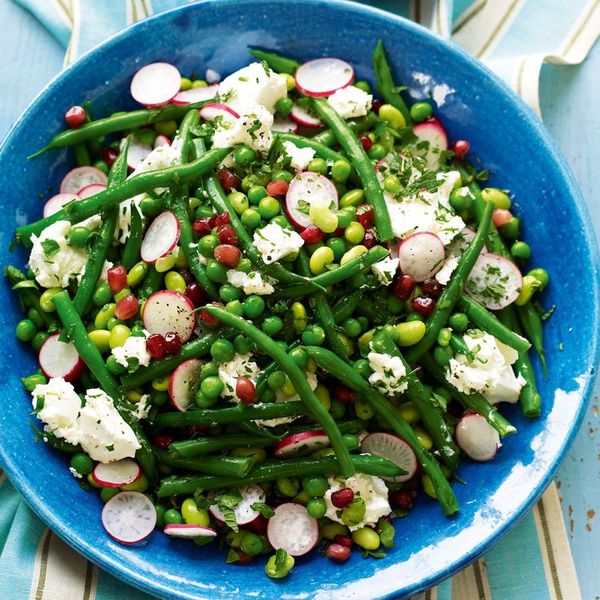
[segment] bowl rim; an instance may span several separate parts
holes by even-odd
[[[410,34],[424,36],[462,59],[470,69],[491,80],[518,108],[521,116],[542,142],[571,192],[570,200],[574,205],[586,242],[591,262],[600,265],[599,248],[588,209],[573,173],[562,153],[542,122],[527,104],[503,81],[487,67],[452,41],[441,38],[423,26],[403,17],[384,10],[349,0],[292,0],[296,3],[309,4],[322,7],[337,5],[348,11],[371,17],[388,19]],[[451,576],[487,551],[521,520],[543,493],[559,467],[581,426],[597,373],[595,366],[600,362],[600,341],[594,335],[587,365],[590,375],[579,392],[581,400],[571,426],[545,475],[510,517],[505,520],[487,539],[464,554],[432,572],[418,583],[401,590],[404,597],[428,588]],[[145,579],[142,573],[126,563],[111,559],[65,526],[34,493],[23,477],[10,479],[10,474],[16,471],[3,445],[0,445],[0,458],[9,479],[28,505],[51,530],[87,559],[116,577],[146,592],[176,598],[190,598],[165,585]],[[110,36],[63,69],[32,99],[13,124],[0,144],[0,164],[6,148],[20,132],[25,116],[32,108],[37,107],[65,76],[92,60],[97,52],[107,48],[163,18],[196,10],[200,5],[223,4],[228,0],[198,0],[191,3],[163,11],[128,26]],[[597,269],[593,282],[593,326],[596,330],[600,324],[600,273]],[[398,597],[398,592],[387,592],[377,597],[392,600]],[[237,0],[237,5],[252,5],[261,0]],[[290,0],[268,0],[272,3],[283,4]]]

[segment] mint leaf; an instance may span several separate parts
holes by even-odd
[[[240,557],[240,556],[232,547],[228,552],[226,556],[226,563],[229,564],[239,561]]]
[[[274,515],[275,511],[271,507],[264,503],[256,502],[251,505],[252,509],[260,513],[263,517],[268,519]]]
[[[363,558],[368,558],[369,556],[378,559],[385,558],[386,555],[384,551],[380,550],[364,550],[362,554]]]
[[[51,239],[41,241],[41,245],[44,253],[47,258],[52,258],[60,249],[60,245],[56,241]]]

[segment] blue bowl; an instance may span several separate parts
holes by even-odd
[[[54,80],[26,111],[5,142],[0,153],[1,264],[24,264],[27,256],[20,249],[11,254],[7,248],[15,226],[40,217],[42,203],[37,195],[54,193],[72,158],[67,151],[52,151],[30,162],[25,159],[64,127],[64,109],[88,98],[99,116],[132,104],[128,92],[130,77],[139,66],[159,59],[175,63],[183,73],[202,72],[209,67],[226,74],[249,62],[246,46],[261,46],[303,59],[329,55],[342,57],[357,67],[357,79],[373,80],[370,55],[379,37],[385,41],[399,82],[408,86],[412,99],[433,98],[452,139],[468,138],[474,155],[491,173],[490,184],[513,190],[517,212],[523,217],[526,239],[532,245],[535,264],[547,268],[552,282],[543,298],[544,306],[558,306],[545,329],[549,374],[546,380],[535,360],[544,416],[530,422],[521,416],[517,407],[506,408],[506,414],[519,429],[518,435],[506,439],[495,461],[488,464],[463,463],[458,474],[466,483],[454,485],[462,509],[456,518],[446,519],[434,501],[424,497],[406,519],[397,521],[397,547],[382,560],[364,560],[357,552],[346,566],[335,565],[316,553],[299,561],[293,575],[281,583],[265,577],[261,561],[242,568],[226,565],[221,552],[154,534],[147,545],[136,549],[118,545],[105,534],[100,521],[101,504],[96,494],[82,491],[67,471],[65,457],[34,441],[30,423],[31,404],[18,379],[38,368],[33,354],[21,344],[10,342],[19,312],[17,302],[3,280],[0,326],[7,335],[0,365],[4,375],[0,381],[4,407],[0,414],[0,459],[16,487],[45,522],[80,553],[122,579],[162,598],[392,598],[415,592],[445,578],[480,555],[513,526],[545,489],[570,443],[581,420],[598,356],[598,290],[596,245],[582,199],[566,163],[533,113],[487,70],[455,46],[443,42],[419,26],[383,12],[352,3],[320,0],[211,1],[174,10],[133,26],[86,55]]]

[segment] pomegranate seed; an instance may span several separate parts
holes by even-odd
[[[510,222],[513,217],[512,213],[506,209],[495,209],[492,216],[493,220],[495,226],[499,228],[506,224]]]
[[[238,244],[238,239],[236,234],[233,228],[230,224],[225,224],[218,227],[217,233],[219,240],[221,244],[227,244],[235,246],[239,245]]]
[[[426,279],[421,285],[422,292],[428,297],[434,299],[432,300],[437,300],[440,295],[442,291],[442,285],[435,279]]]
[[[335,543],[339,544],[346,547],[352,547],[353,543],[351,536],[347,535],[336,535],[334,539]]]
[[[123,320],[127,320],[131,318],[137,314],[139,307],[139,303],[137,299],[134,295],[130,294],[118,301],[115,310],[115,315],[117,319]]]
[[[114,149],[109,147],[104,147],[101,152],[102,160],[106,163],[108,167],[112,166],[118,156],[118,152]]]
[[[333,236],[335,237],[339,237],[343,238],[344,236],[345,229],[343,228],[338,228],[334,231]]]
[[[267,530],[268,523],[268,519],[259,514],[255,519],[245,525],[244,527],[249,530],[258,535],[262,535],[266,534]]]
[[[208,430],[211,427],[204,425],[193,425],[185,427],[185,430],[188,437],[192,437],[193,436],[197,433],[202,433]]]
[[[187,286],[188,286],[195,282],[190,271],[186,269],[183,269],[179,271]]]
[[[383,104],[383,101],[378,99],[374,99],[372,102],[372,111],[378,114],[379,110]]]
[[[127,285],[127,272],[124,266],[120,265],[115,267],[108,269],[107,274],[107,282],[114,295],[124,289]]]
[[[470,143],[466,140],[457,140],[454,144],[452,148],[455,154],[455,156],[458,160],[462,160],[468,153],[470,149]]]
[[[407,490],[398,490],[391,493],[390,496],[393,504],[394,504],[403,510],[409,510],[413,505],[413,498],[411,492]]]
[[[249,379],[245,377],[238,377],[236,384],[236,395],[240,400],[244,404],[248,405],[253,404],[256,400],[256,389],[254,383]]]
[[[367,136],[360,136],[359,140],[364,150],[367,152],[370,150],[373,144],[372,140]]]
[[[203,217],[195,220],[192,226],[193,231],[197,234],[201,236],[208,235],[212,230],[215,226],[216,217]]]
[[[201,321],[206,325],[209,326],[216,326],[218,322],[218,319],[210,313],[204,309],[201,309],[199,316]]]
[[[352,550],[348,547],[337,543],[331,543],[327,548],[325,554],[327,557],[338,562],[343,562],[347,560],[351,555]]]
[[[173,442],[173,436],[166,434],[160,434],[154,437],[154,443],[158,448],[163,450],[167,449],[169,445]]]
[[[373,247],[377,244],[377,240],[372,230],[367,230],[363,239],[362,244],[363,245],[368,249],[372,248]]]
[[[222,186],[225,193],[229,193],[240,186],[240,180],[233,172],[226,168],[222,168],[217,171],[217,176]]]
[[[353,390],[345,386],[338,386],[335,390],[335,395],[336,399],[344,404],[354,403],[356,399],[356,392]]]
[[[195,283],[188,284],[186,291],[186,296],[193,302],[194,306],[198,306],[204,303],[206,296],[203,288],[199,284]]]
[[[182,343],[181,339],[178,334],[173,332],[169,332],[164,335],[165,349],[167,353],[173,355],[177,353],[181,349]]]
[[[225,225],[230,223],[230,213],[227,211],[223,211],[225,212],[221,213],[215,217],[214,222],[214,226],[218,227],[222,225]]]
[[[66,122],[70,128],[75,129],[80,127],[86,120],[86,112],[84,108],[80,106],[73,106],[66,112],[64,117]]]
[[[241,251],[236,246],[227,244],[220,244],[214,248],[214,258],[221,264],[234,269],[238,266],[241,258]]]
[[[269,182],[266,188],[268,195],[274,197],[282,196],[286,194],[288,189],[289,185],[285,180],[274,180]]]
[[[239,549],[234,550],[238,555],[239,557],[237,561],[236,560],[236,564],[246,564],[250,563],[253,559],[253,557],[245,553]]]
[[[363,226],[365,230],[370,229],[372,226],[374,218],[374,211],[372,207],[368,205],[365,204],[358,206],[356,214],[357,216],[357,221]]]
[[[165,340],[162,335],[158,334],[151,334],[146,340],[146,349],[153,359],[157,360],[161,359],[165,355],[166,349]]]
[[[392,287],[392,294],[400,300],[407,301],[410,297],[414,290],[416,283],[412,277],[408,275],[402,275],[395,281]]]
[[[352,502],[354,498],[354,492],[350,487],[345,487],[331,494],[331,501],[333,505],[337,508],[344,508]]]
[[[301,238],[304,240],[307,245],[311,245],[317,243],[321,241],[323,237],[323,232],[317,226],[313,225],[308,225],[300,234]]]
[[[424,316],[429,316],[433,311],[435,307],[435,301],[431,298],[419,296],[415,298],[412,302],[412,306],[415,311]]]

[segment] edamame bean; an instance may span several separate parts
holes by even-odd
[[[309,262],[309,267],[311,272],[316,275],[326,272],[326,267],[334,261],[334,253],[332,249],[327,246],[322,246],[315,251],[311,256]]]
[[[410,115],[412,119],[416,122],[421,122],[429,118],[432,114],[432,108],[430,104],[426,102],[417,102],[412,105],[410,109]]]
[[[127,275],[127,288],[135,287],[141,283],[145,277],[147,273],[148,269],[148,264],[141,260],[132,267]]]
[[[349,162],[345,160],[336,160],[333,164],[331,170],[331,174],[332,178],[335,182],[342,183],[347,180],[351,172],[351,166]]]
[[[345,253],[342,257],[340,261],[340,265],[342,266],[351,261],[368,252],[368,249],[363,245],[356,245]]]
[[[40,307],[43,311],[48,313],[53,312],[56,310],[54,305],[52,301],[52,298],[62,291],[62,288],[49,288],[44,291],[41,295],[39,301]]]
[[[89,332],[88,335],[91,340],[101,353],[104,354],[110,350],[110,342],[111,332],[105,329],[97,329]]]
[[[208,513],[205,509],[200,509],[193,498],[186,498],[181,505],[181,513],[184,521],[188,524],[204,526],[208,526],[210,521]]]
[[[109,333],[109,345],[110,349],[116,348],[124,345],[126,341],[130,336],[131,332],[130,328],[125,325],[121,324],[116,324]]]
[[[165,285],[166,289],[179,292],[179,293],[184,294],[187,288],[186,282],[183,277],[179,272],[175,271],[168,271],[165,276]]]
[[[380,545],[380,539],[378,534],[371,527],[364,527],[353,532],[352,533],[352,539],[357,545],[366,550],[377,550]]]
[[[358,222],[354,221],[349,224],[346,228],[344,234],[345,239],[349,242],[353,244],[359,244],[363,239],[365,234],[365,230],[363,226]]]
[[[339,204],[340,208],[344,208],[348,206],[356,207],[360,205],[364,198],[364,190],[360,189],[354,189],[345,193],[340,199]]]
[[[492,202],[497,209],[503,209],[510,210],[512,204],[510,199],[508,195],[505,191],[495,188],[488,187],[481,190],[481,196],[485,202]]]
[[[401,129],[407,126],[406,120],[403,114],[396,108],[390,104],[383,104],[380,108],[378,114],[381,120],[386,122],[395,129]]]

